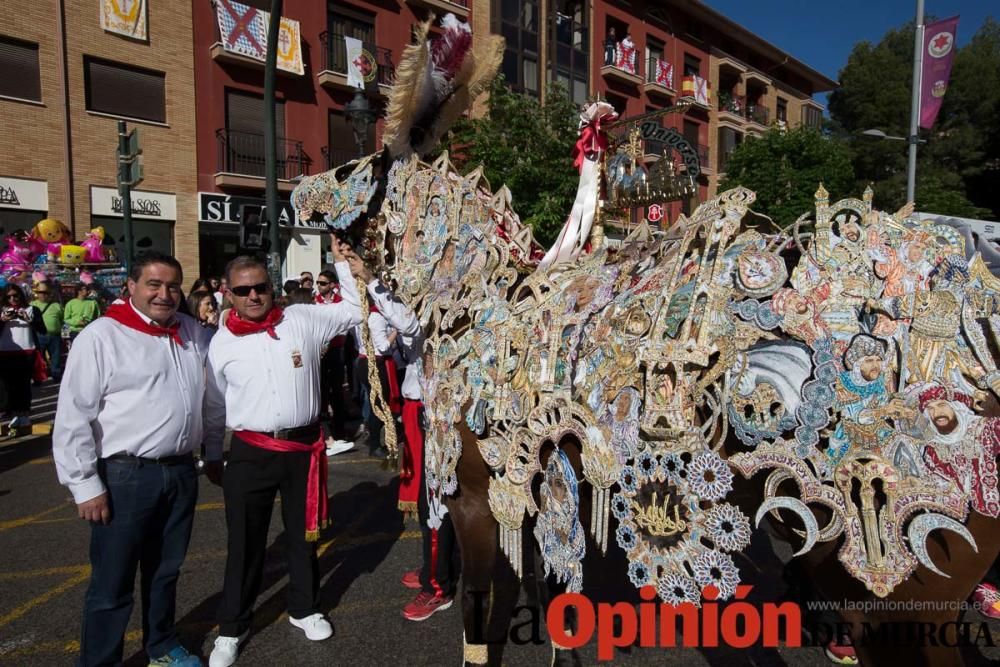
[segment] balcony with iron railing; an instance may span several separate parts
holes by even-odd
[[[748,104],[746,117],[750,122],[763,127],[768,127],[770,120],[770,109],[764,105],[759,103],[757,104]]]
[[[437,13],[442,15],[450,12],[463,19],[467,18],[469,13],[468,0],[405,0],[409,5],[423,8]]]
[[[602,66],[601,75],[606,78],[637,86],[643,83],[642,68],[642,63],[638,56],[636,47],[626,48],[619,42],[614,51],[613,62]]]
[[[321,150],[324,160],[324,164],[325,170],[331,170],[355,160],[359,157],[356,149],[342,148],[332,148],[329,146],[324,146]]]
[[[724,92],[719,94],[718,99],[719,122],[729,122],[737,125],[741,125],[745,122],[746,116],[746,100],[744,96]]]
[[[233,130],[228,128],[221,128],[216,131],[217,147],[217,166],[214,183],[219,186],[244,187],[261,187],[266,173],[265,166],[265,148],[264,135]],[[291,180],[308,174],[311,161],[303,149],[303,142],[289,139],[277,138],[277,160],[276,164],[280,191],[291,191],[295,185]]]
[[[676,94],[675,82],[675,72],[673,66],[667,60],[654,56],[650,56],[647,61],[646,74],[644,88],[646,93],[658,93],[668,96],[672,96]]]
[[[326,31],[320,34],[322,49],[321,71],[317,75],[318,83],[325,87],[344,90],[354,90],[348,83],[348,62],[346,46],[343,34]],[[392,60],[392,51],[387,48],[380,47],[368,42],[363,42],[362,47],[374,60],[375,71],[374,78],[378,85],[379,93],[384,94],[395,78],[395,67]]]

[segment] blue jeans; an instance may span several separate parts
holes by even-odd
[[[380,437],[383,424],[371,409],[370,396],[371,388],[367,373],[367,359],[359,357],[355,363],[355,373],[359,386],[362,420],[369,432],[369,450],[373,451],[380,446]]]
[[[56,380],[60,379],[62,374],[61,360],[62,344],[62,339],[60,334],[40,334],[39,339],[40,347],[43,353],[48,355],[50,376]]]
[[[99,473],[108,491],[111,509],[109,525],[93,524],[90,548],[92,573],[84,604],[80,657],[77,666],[121,665],[124,638],[134,602],[133,592],[137,567],[141,569],[142,620],[144,645],[151,659],[162,657],[180,644],[174,625],[176,588],[179,571],[185,557],[191,535],[198,484],[193,459],[172,466],[131,460],[99,460]]]

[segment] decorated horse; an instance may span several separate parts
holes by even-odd
[[[303,181],[292,196],[299,215],[323,220],[357,240],[385,283],[417,313],[424,331],[421,379],[426,417],[425,469],[430,491],[445,498],[462,547],[465,663],[498,665],[522,579],[541,569],[544,600],[557,591],[582,592],[589,568],[619,567],[633,586],[669,605],[702,605],[705,591],[722,602],[738,596],[741,572],[734,557],[748,548],[753,530],[767,519],[793,547],[806,579],[828,599],[937,602],[904,613],[841,611],[865,665],[904,661],[960,664],[956,648],[861,639],[862,622],[901,621],[942,625],[958,619],[958,603],[966,598],[1000,552],[1000,504],[996,460],[1000,450],[1000,372],[996,365],[1000,326],[1000,284],[955,230],[911,219],[912,206],[891,214],[872,209],[872,194],[833,202],[820,184],[814,209],[784,228],[754,215],[754,194],[742,187],[722,193],[659,233],[642,224],[614,249],[604,234],[605,222],[627,220],[632,208],[691,195],[698,163],[665,155],[652,170],[641,166],[641,124],[618,121],[609,106],[596,102],[583,110],[576,158],[581,174],[578,196],[557,243],[546,252],[513,212],[508,189],[492,190],[479,168],[461,176],[445,152],[425,162],[453,119],[485,88],[499,64],[503,41],[491,37],[473,53],[467,28],[452,20],[438,40],[428,41],[426,24],[404,54],[390,98],[382,152]],[[573,650],[554,640],[554,659],[572,664]],[[375,411],[391,419],[379,396],[373,396]],[[575,635],[572,614],[560,639]]]

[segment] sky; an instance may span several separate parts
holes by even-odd
[[[857,41],[867,40],[876,44],[888,30],[900,26],[915,17],[916,0],[836,0],[830,3],[811,0],[703,0],[706,4],[749,29],[806,64],[835,80]],[[957,33],[959,47],[967,43],[989,14],[1000,20],[1000,3],[995,0],[925,0],[925,15],[943,18],[960,15]],[[824,103],[825,95],[817,96]]]

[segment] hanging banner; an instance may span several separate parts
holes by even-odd
[[[710,89],[708,80],[697,76],[688,76],[683,79],[682,84],[682,95],[693,97],[698,104],[709,106],[711,97],[710,94]]]
[[[940,110],[948,85],[955,49],[956,34],[959,17],[958,16],[926,25],[924,36],[924,49],[922,53],[920,95],[920,127],[926,128],[932,127]]]
[[[226,51],[251,58],[262,62],[266,61],[266,48],[269,13],[232,0],[215,0],[215,4],[222,45]],[[304,74],[301,46],[300,22],[283,17],[280,25],[278,41],[277,67],[282,70],[300,75]]]
[[[674,72],[672,64],[662,59],[657,59],[656,62],[655,83],[663,86],[669,89],[673,89],[673,80]]]
[[[347,84],[352,88],[365,89],[370,82],[374,80],[377,72],[377,65],[373,56],[365,49],[362,41],[352,37],[344,36],[347,65]]]
[[[125,36],[135,40],[147,40],[146,0],[101,0],[101,26],[103,30]]]

